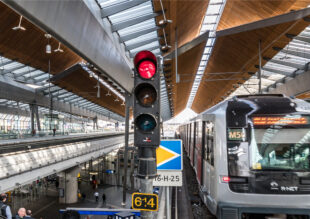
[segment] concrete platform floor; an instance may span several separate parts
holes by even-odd
[[[12,207],[12,214],[15,215],[17,211],[20,207],[24,207],[27,209],[31,209],[33,213],[33,217],[37,219],[56,219],[61,218],[59,211],[60,209],[64,209],[68,207],[87,208],[122,208],[121,204],[122,202],[122,187],[112,186],[108,185],[100,186],[97,189],[99,193],[99,202],[95,201],[94,193],[96,190],[93,190],[91,185],[86,182],[82,182],[80,186],[81,193],[84,193],[86,196],[85,200],[79,200],[79,202],[75,204],[59,204],[58,199],[58,193],[56,187],[52,183],[47,190],[41,189],[36,197],[16,197],[12,197],[12,202],[8,204]],[[127,194],[126,208],[129,209],[131,206],[131,194],[129,191]],[[94,219],[101,219],[108,218],[105,216],[89,216],[89,218]],[[106,204],[104,205],[101,197],[104,192],[106,196]],[[84,214],[81,219],[88,218]]]

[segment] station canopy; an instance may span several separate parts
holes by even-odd
[[[197,113],[202,112],[221,101],[234,95],[257,94],[261,82],[262,93],[267,93],[308,70],[310,55],[310,10],[308,1],[300,0],[285,1],[279,0],[270,1],[266,0],[217,0],[195,1],[153,0],[93,0],[100,11],[100,20],[119,42],[120,47],[130,61],[140,50],[148,50],[163,58],[163,76],[161,80],[161,105],[162,117],[164,121],[177,115],[185,109],[190,108]],[[1,17],[0,29],[6,31],[0,35],[1,75],[32,87],[47,97],[53,96],[55,100],[76,105],[117,120],[123,120],[125,113],[125,91],[112,80],[67,47],[52,37],[48,39],[45,32],[35,26],[24,18],[21,23],[26,31],[16,31],[11,24],[18,25],[21,16],[0,2]],[[54,51],[49,55],[45,53],[47,42],[51,45]],[[259,69],[261,65],[261,80],[259,78]]]

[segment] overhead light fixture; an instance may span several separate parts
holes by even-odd
[[[60,41],[58,47],[58,48],[54,50],[54,52],[58,52],[63,53],[64,52],[63,49],[60,48],[61,44]]]
[[[125,102],[123,101],[121,105],[124,106],[125,106]]]
[[[171,50],[171,46],[167,44],[162,46],[161,47],[161,51],[163,52],[167,52],[170,48]]]
[[[172,23],[172,20],[163,19],[165,20],[160,20],[158,24],[158,26],[160,26],[162,28],[166,27],[168,24]]]
[[[45,34],[45,36],[48,40],[48,44],[46,46],[46,52],[47,54],[51,54],[52,51],[51,46],[49,43],[50,38],[51,40],[51,35],[49,34]]]
[[[111,96],[110,90],[107,91],[109,92],[105,95],[107,96]]]
[[[48,44],[46,46],[46,53],[50,54],[51,52],[51,46],[52,45]]]
[[[114,101],[117,102],[119,102],[118,96]]]
[[[97,98],[100,98],[100,87],[99,80],[97,84],[94,88],[97,88]]]
[[[20,18],[18,26],[11,28],[14,30],[20,30],[25,31],[26,29],[26,28],[21,26],[21,24],[23,16],[20,16]]]

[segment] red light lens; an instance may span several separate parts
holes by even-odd
[[[149,79],[153,77],[154,76],[156,72],[156,68],[155,64],[152,61],[146,60],[144,61],[143,61],[139,64],[138,68],[138,72],[141,77],[145,79]]]
[[[222,178],[222,182],[230,182],[230,177],[226,176],[223,176]]]

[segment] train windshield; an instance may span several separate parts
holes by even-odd
[[[302,116],[294,117],[287,116],[289,117],[259,117],[253,118],[253,127],[251,131],[250,152],[250,157],[251,169],[256,170],[281,170],[304,171],[309,171],[310,155],[310,136],[309,117]]]

